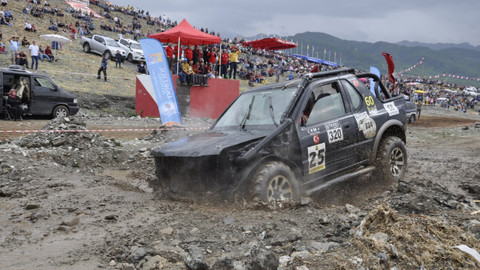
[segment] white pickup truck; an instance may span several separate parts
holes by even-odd
[[[120,38],[117,42],[127,53],[127,58],[126,56],[127,61],[132,62],[136,62],[145,61],[145,59],[143,51],[141,47],[140,43],[134,40],[124,38]]]
[[[88,53],[93,52],[101,55],[105,53],[109,59],[110,58],[114,57],[118,50],[124,60],[127,54],[125,50],[119,46],[119,45],[114,39],[107,37],[99,35],[93,35],[92,38],[82,37],[81,42],[84,52]]]

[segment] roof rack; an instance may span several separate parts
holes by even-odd
[[[9,67],[8,65],[8,70],[17,71],[25,71],[25,70],[24,66],[18,65],[10,65]]]
[[[355,74],[355,69],[353,68],[342,68],[334,70],[321,72],[313,73],[309,73],[304,76],[309,79],[325,77],[341,74],[346,74],[348,73]]]

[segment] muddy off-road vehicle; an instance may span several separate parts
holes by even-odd
[[[297,200],[302,196],[308,195],[332,183],[370,173],[374,176],[393,181],[402,178],[407,167],[405,99],[401,96],[392,97],[376,75],[369,73],[355,74],[354,69],[345,69],[307,74],[300,79],[255,88],[241,94],[206,132],[184,138],[155,149],[151,153],[155,160],[157,177],[160,185],[169,194],[182,197],[211,196],[234,200],[241,199],[249,201]],[[359,78],[373,79],[376,91],[372,93]]]

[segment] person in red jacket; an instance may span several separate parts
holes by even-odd
[[[185,53],[185,57],[189,60],[187,61],[192,61],[193,59],[193,50],[189,47],[191,46],[187,46],[184,52]]]
[[[173,50],[170,43],[166,46],[165,51],[166,54],[169,67],[169,68],[172,72],[173,68]]]
[[[227,77],[228,63],[229,55],[227,50],[223,50],[221,57],[221,76],[222,78],[226,78]]]
[[[209,58],[208,63],[210,63],[211,64],[213,69],[215,69],[216,65],[216,52],[214,47],[212,47],[208,53],[208,60]]]

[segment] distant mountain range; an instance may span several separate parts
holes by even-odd
[[[406,75],[419,76],[430,76],[444,74],[451,74],[471,77],[480,78],[480,46],[473,46],[467,43],[454,44],[446,43],[429,44],[427,43],[404,41],[396,43],[380,42],[373,43],[344,40],[325,33],[315,32],[307,32],[297,34],[293,36],[282,37],[299,44],[299,47],[286,51],[289,53],[307,55],[307,45],[309,48],[309,56],[313,56],[324,59],[324,51],[326,60],[340,62],[340,53],[342,57],[341,65],[352,67],[368,71],[370,66],[374,66],[380,69],[383,75],[387,72],[387,64],[381,52],[387,52],[392,55],[396,66],[395,72],[399,72],[407,69],[418,63],[424,58],[424,65],[420,65],[408,72],[403,73]],[[456,81],[465,84],[478,85],[478,82],[468,81]],[[247,37],[246,39],[251,40],[261,38],[258,34],[256,37]],[[454,81],[450,77],[449,81]],[[315,50],[312,55],[312,49]]]

